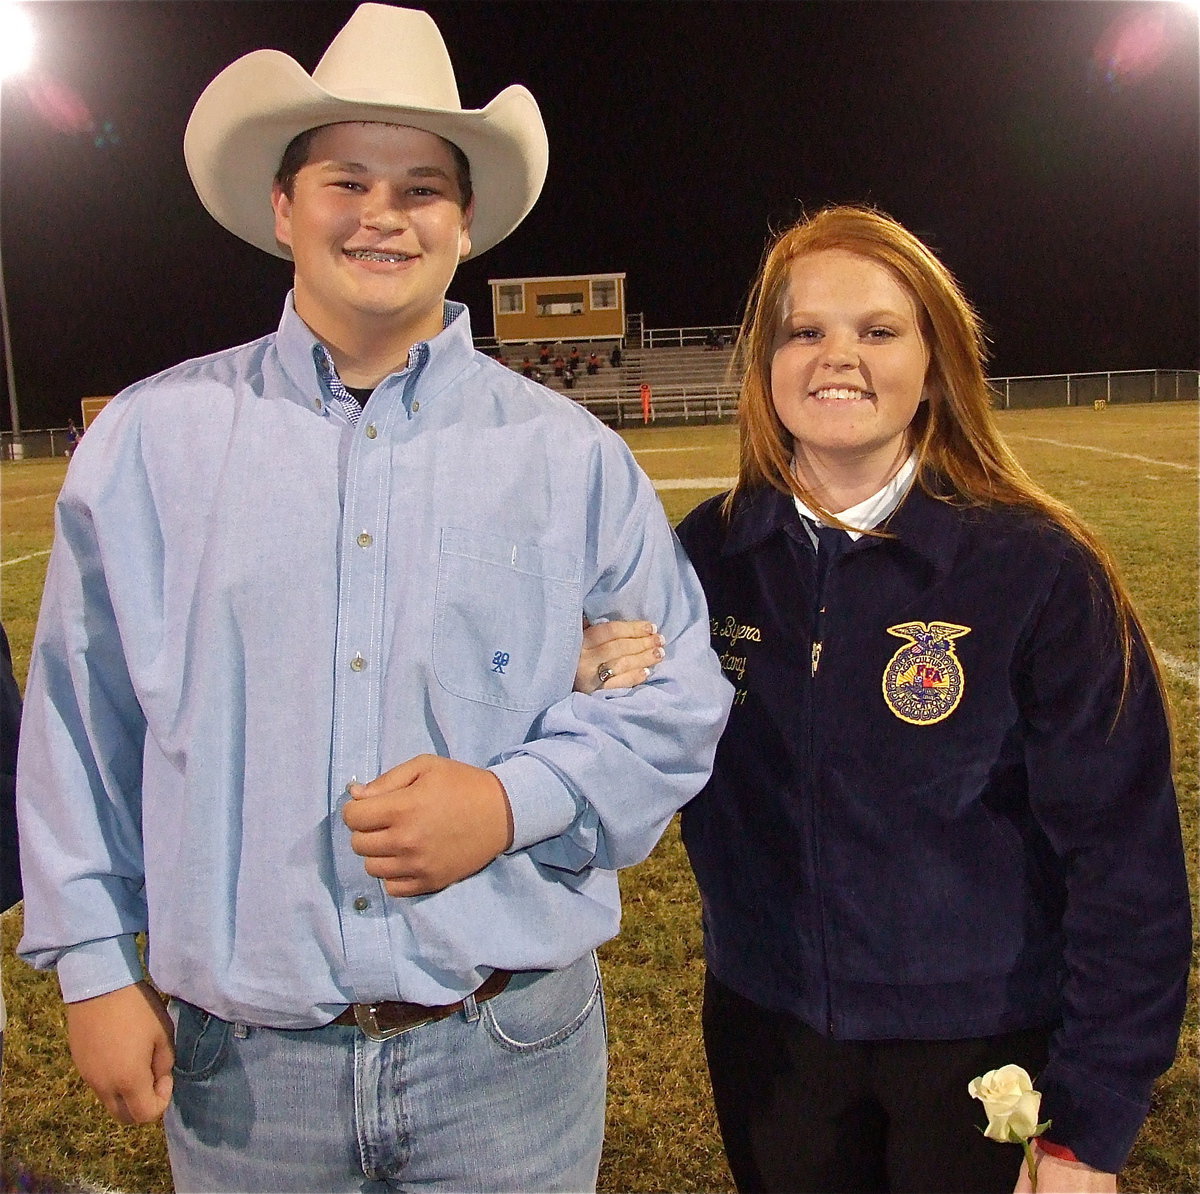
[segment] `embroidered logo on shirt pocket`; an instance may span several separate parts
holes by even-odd
[[[444,689],[457,696],[506,709],[527,712],[543,709],[571,691],[581,634],[581,557],[486,532],[447,527],[442,533],[437,582],[433,650],[434,673]]]

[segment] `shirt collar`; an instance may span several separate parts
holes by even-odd
[[[910,454],[892,479],[873,495],[840,513],[838,517],[840,521],[859,530],[847,532],[853,541],[862,537],[862,531],[874,529],[898,507],[911,485],[916,469],[916,454]],[[801,517],[815,523],[824,521],[796,497],[795,505]]]
[[[314,405],[314,387],[318,388],[325,401],[342,398],[339,389],[344,389],[327,350],[295,311],[293,291],[288,293],[276,339],[276,348],[284,370],[297,388],[297,393],[288,396],[303,406]],[[413,344],[404,368],[391,374],[380,383],[380,387],[417,369],[423,370],[423,380],[432,393],[440,389],[459,373],[474,351],[468,309],[461,303],[445,299],[443,306],[443,331],[431,339]]]

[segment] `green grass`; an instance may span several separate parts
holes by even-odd
[[[1163,660],[1177,728],[1177,781],[1192,866],[1197,838],[1197,405],[1193,403],[1004,412],[1000,424],[1026,467],[1049,489],[1075,507],[1107,541],[1119,560]],[[695,890],[674,824],[649,860],[621,877],[625,908],[622,935],[602,950],[612,1045],[608,1130],[599,1186],[606,1191],[723,1191],[732,1189],[712,1112],[698,1027],[703,965]],[[4,916],[5,992],[11,1018],[5,1044],[3,1156],[40,1174],[132,1191],[171,1190],[170,1175],[159,1127],[121,1128],[111,1123],[73,1071],[64,1042],[63,1016],[53,976],[36,974],[11,957],[20,929],[19,908]],[[1121,1180],[1125,1191],[1167,1193],[1200,1188],[1198,1148],[1197,1003],[1194,983],[1178,1062],[1158,1084],[1152,1112]],[[626,438],[653,479],[730,477],[736,470],[736,436],[732,427],[632,429]],[[52,501],[64,473],[61,460],[1,465],[4,562],[48,548],[52,531]],[[13,644],[18,677],[23,682],[47,558],[41,555],[0,569],[0,611]],[[664,505],[673,523],[715,488],[664,490]]]

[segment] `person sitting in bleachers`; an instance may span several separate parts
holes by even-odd
[[[589,376],[595,376],[598,372],[600,362],[598,355],[594,350],[589,355],[587,359],[586,371]]]

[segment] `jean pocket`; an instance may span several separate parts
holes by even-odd
[[[432,665],[439,684],[452,695],[514,711],[529,712],[542,709],[571,692],[582,633],[581,557],[481,531],[447,528],[442,533],[438,567]]]
[[[176,1000],[171,1006],[172,1017],[176,1022],[174,1047],[175,1051],[174,1074],[181,1079],[194,1081],[209,1077],[214,1073],[224,1058],[232,1025],[185,1002]]]
[[[480,1006],[481,1018],[489,1033],[500,1046],[511,1051],[524,1052],[551,1048],[572,1036],[602,1002],[600,974],[594,954],[589,954],[565,969],[540,973],[536,977],[516,975],[505,992]]]

